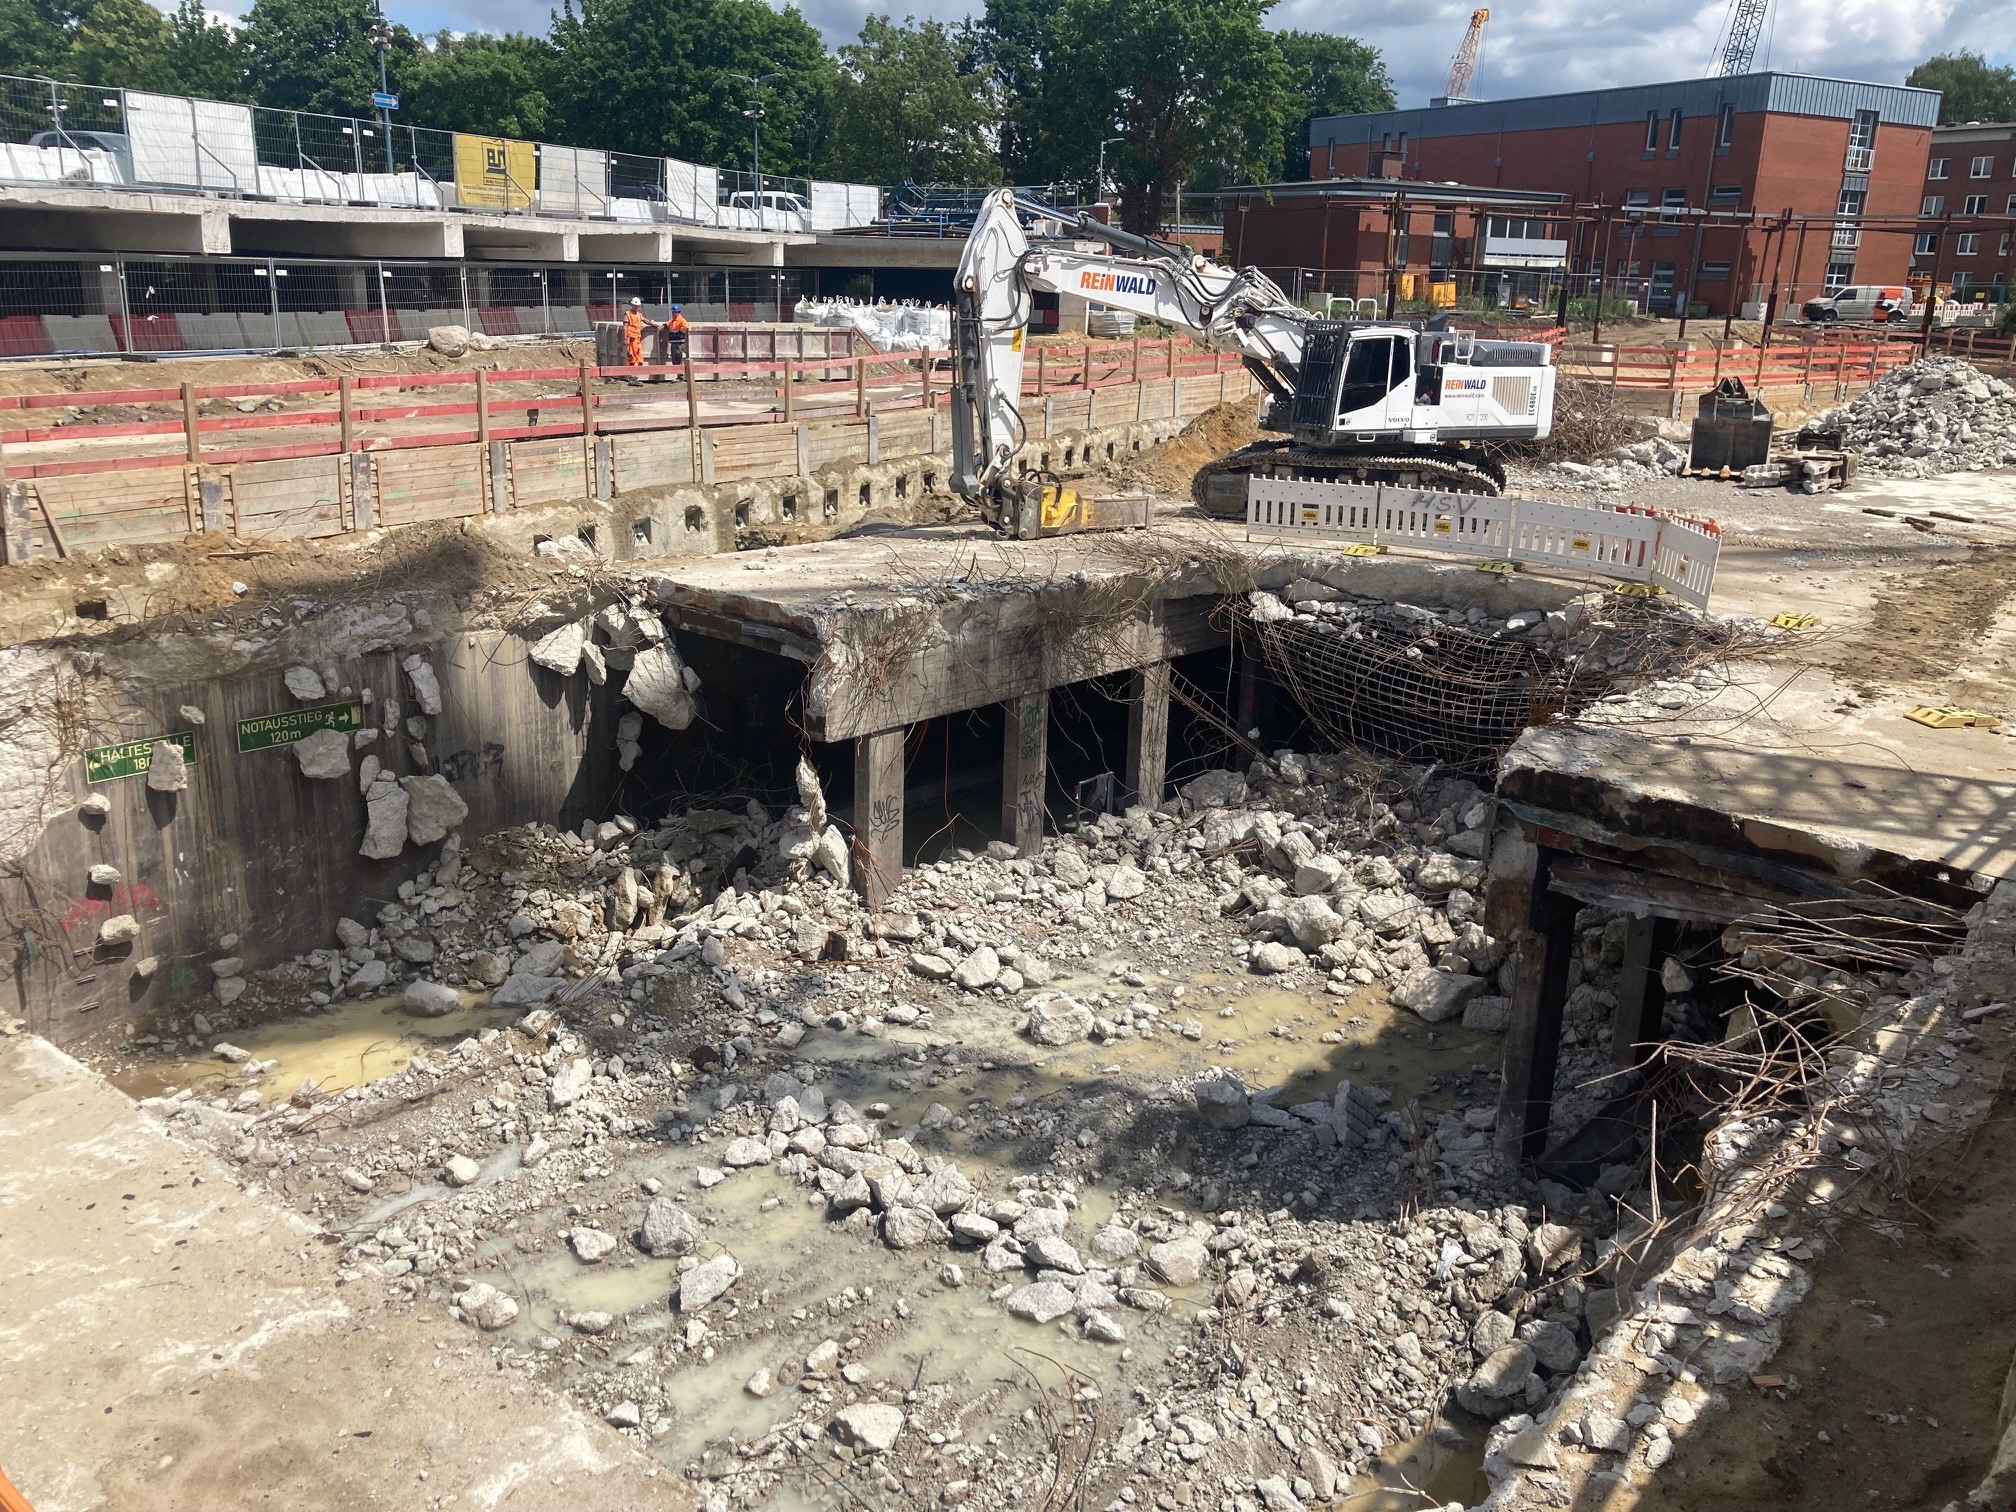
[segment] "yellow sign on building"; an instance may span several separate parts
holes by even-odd
[[[455,177],[459,202],[465,206],[504,209],[528,208],[533,203],[536,187],[535,146],[530,142],[457,133],[454,137]]]

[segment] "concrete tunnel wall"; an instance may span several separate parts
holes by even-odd
[[[210,994],[212,959],[235,954],[251,972],[334,942],[334,920],[347,914],[369,924],[377,908],[439,855],[441,843],[408,847],[389,861],[360,856],[366,809],[357,780],[307,779],[290,745],[238,754],[234,733],[237,721],[300,707],[276,665],[234,675],[155,684],[133,699],[126,727],[136,736],[189,729],[177,711],[185,703],[205,713],[184,793],[151,793],[143,775],[87,785],[81,758],[65,763],[65,795],[52,805],[39,843],[0,879],[9,960],[0,967],[0,999],[35,1032],[65,1044],[126,1016]],[[570,826],[603,814],[616,780],[613,694],[527,664],[525,641],[513,632],[463,632],[335,660],[343,683],[374,695],[367,717],[398,699],[402,729],[367,748],[397,775],[441,771],[469,807],[464,840],[535,818]],[[441,685],[441,715],[428,719],[428,767],[415,765],[402,724],[418,707],[399,660],[417,649],[427,656]],[[130,946],[98,947],[101,922],[123,912],[137,917],[142,933]],[[111,799],[110,813],[93,820],[73,807],[95,791]],[[117,887],[88,885],[88,868],[103,862],[119,868]],[[160,964],[149,978],[136,977],[133,964],[152,955]],[[352,751],[352,774],[366,751]]]

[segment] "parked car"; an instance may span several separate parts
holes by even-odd
[[[132,160],[130,138],[124,133],[89,130],[73,130],[67,131],[47,130],[33,134],[28,145],[41,148],[66,148],[83,151],[97,151],[110,155],[118,165],[122,181],[133,183]]]
[[[1913,300],[1912,291],[1904,286],[1852,285],[1805,303],[1801,310],[1807,321],[1817,323],[1845,322],[1883,324],[1908,318]]]

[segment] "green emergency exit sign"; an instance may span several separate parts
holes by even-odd
[[[349,701],[289,710],[238,722],[236,726],[236,750],[242,753],[293,744],[325,728],[349,732],[363,728],[366,710],[361,702]]]

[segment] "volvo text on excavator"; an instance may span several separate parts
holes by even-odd
[[[1169,244],[1046,207],[1001,190],[986,197],[954,277],[953,485],[1002,534],[1021,539],[1041,533],[1045,489],[1056,499],[1061,487],[1018,460],[1025,435],[1020,409],[1024,348],[1034,291],[1066,293],[1194,332],[1209,347],[1238,352],[1265,394],[1258,425],[1282,438],[1256,442],[1200,468],[1192,487],[1197,503],[1216,518],[1245,519],[1249,478],[1371,483],[1496,495],[1504,474],[1480,443],[1545,438],[1551,426],[1555,379],[1551,348],[1544,343],[1482,339],[1443,322],[1337,321],[1317,318],[1294,304],[1257,269],[1230,270]],[[1032,240],[1023,217],[1057,231]],[[1086,241],[1104,241],[1108,250],[1086,250]]]

